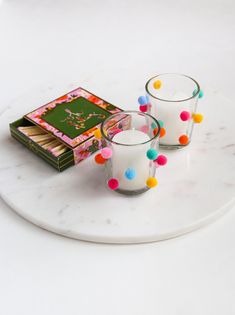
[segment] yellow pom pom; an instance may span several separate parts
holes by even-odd
[[[97,139],[101,139],[102,135],[101,137],[101,133],[100,129],[98,129],[94,131],[94,137]]]
[[[153,84],[153,87],[156,89],[160,89],[162,84],[160,80],[156,80]]]
[[[157,186],[158,183],[156,178],[152,177],[149,177],[146,182],[146,184],[149,188],[153,188],[153,187]]]
[[[198,113],[199,114],[193,114],[193,119],[195,123],[201,123],[203,120],[203,115]]]

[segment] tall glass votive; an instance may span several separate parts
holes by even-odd
[[[148,114],[135,111],[125,111],[120,113],[112,115],[103,122],[101,126],[101,133],[103,140],[103,148],[101,151],[101,155],[105,160],[106,176],[107,184],[110,189],[126,195],[134,195],[142,193],[157,185],[157,181],[155,177],[156,165],[155,161],[158,157],[158,153],[160,126],[157,120]]]
[[[197,104],[198,98],[202,98],[203,94],[197,81],[187,75],[167,73],[165,74],[161,74],[153,77],[148,80],[145,87],[146,91],[147,100],[149,104],[148,109],[148,113],[157,118],[161,125],[162,129],[162,134],[160,140],[160,146],[161,146],[167,149],[174,149],[181,148],[189,144],[191,140],[194,123],[199,123],[203,120],[203,116],[197,112]]]

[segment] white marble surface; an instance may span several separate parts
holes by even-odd
[[[127,197],[108,190],[105,183],[104,168],[97,166],[91,158],[61,173],[57,172],[40,159],[9,137],[8,123],[33,109],[33,104],[28,95],[24,95],[15,102],[10,104],[4,113],[0,116],[1,140],[4,145],[1,151],[0,162],[1,166],[0,175],[0,192],[2,197],[15,211],[28,220],[43,228],[68,237],[97,242],[118,243],[136,243],[162,240],[177,236],[193,230],[211,221],[233,206],[235,199],[235,144],[234,140],[235,128],[232,117],[233,111],[233,104],[216,92],[205,89],[205,99],[200,102],[199,107],[205,116],[204,124],[195,126],[192,143],[187,148],[176,151],[166,151],[168,158],[168,166],[157,169],[158,187],[136,197]],[[30,95],[38,95],[38,102],[41,94],[37,91],[30,91]],[[217,108],[218,116],[213,115],[213,108]],[[24,104],[27,98],[27,106]]]
[[[234,102],[235,45],[233,40],[235,28],[235,2],[230,0],[165,1],[139,0],[118,1],[36,0],[1,0],[0,5],[0,112],[6,111],[11,103],[20,112],[17,100],[27,93],[31,104],[38,105],[80,84],[115,103],[131,105],[136,101],[136,91],[141,94],[144,81],[153,74],[170,71],[188,73],[200,81],[203,86],[212,86]],[[22,219],[0,200],[0,313],[7,315],[71,314],[126,315],[187,315],[234,315],[235,277],[234,268],[235,262],[234,230],[235,212],[231,211],[221,219],[203,229],[169,241],[133,246],[100,245],[76,241],[50,233]],[[219,113],[216,106],[212,112],[216,120]],[[122,92],[128,88],[128,95]]]

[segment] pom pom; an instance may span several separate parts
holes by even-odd
[[[199,90],[195,89],[192,94],[193,94],[194,97],[198,92],[198,91]]]
[[[154,149],[152,148],[148,150],[146,154],[148,159],[151,160],[155,160],[157,158],[158,154],[158,152]]]
[[[128,168],[125,172],[124,174],[125,176],[128,180],[132,180],[136,177],[136,173],[135,169],[131,168]]]
[[[151,125],[152,130],[153,129],[157,128],[157,124],[153,122]]]
[[[154,136],[156,136],[158,132],[158,128],[155,128],[153,131]]]
[[[153,87],[156,89],[160,89],[162,84],[160,80],[156,80],[153,84]]]
[[[158,122],[161,128],[165,127],[164,126],[164,124],[162,120],[158,120]]]
[[[180,114],[180,117],[182,121],[186,121],[190,119],[191,115],[190,116],[190,112],[186,111],[182,111]]]
[[[118,129],[120,128],[116,129],[113,133],[113,136],[122,131],[122,129]]]
[[[94,137],[97,139],[101,139],[102,135],[101,137],[101,133],[100,129],[96,129],[94,132]]]
[[[107,183],[108,187],[112,190],[114,190],[118,189],[119,185],[119,181],[115,178],[110,178],[112,179],[109,179]]]
[[[145,105],[141,105],[139,106],[139,110],[142,112],[147,112],[148,108],[148,106],[146,103]]]
[[[201,123],[203,120],[203,115],[198,113],[199,114],[194,114],[193,117],[193,121],[196,123]]]
[[[165,136],[166,132],[165,128],[161,128],[160,131],[160,138]]]
[[[112,154],[112,150],[110,148],[106,147],[101,150],[101,156],[105,159],[107,159],[111,158]]]
[[[201,89],[198,96],[200,98],[202,98],[204,95],[204,93]]]
[[[198,96],[198,98],[202,98],[204,96],[204,92],[201,90],[200,89]],[[193,92],[193,96],[195,96],[197,94],[198,90],[196,88]]]
[[[149,188],[153,188],[153,187],[157,186],[158,182],[157,182],[156,178],[152,177],[149,177],[146,182],[146,184]]]
[[[144,96],[140,96],[138,99],[138,101],[140,105],[144,105],[148,103],[148,101],[146,97]]]
[[[154,162],[161,166],[168,164],[167,163],[167,157],[163,155],[159,155],[155,161],[154,159]]]
[[[187,145],[189,141],[188,136],[186,135],[181,135],[179,138],[179,143],[182,145]]]
[[[105,160],[100,153],[96,155],[95,156],[95,162],[98,164],[104,164],[106,162],[106,158]]]
[[[146,125],[144,125],[140,127],[140,131],[142,131],[144,133],[148,133],[149,129],[150,128]]]

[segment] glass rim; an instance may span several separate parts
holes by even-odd
[[[124,111],[114,114],[113,114],[105,119],[101,124],[101,126],[100,128],[102,137],[106,139],[108,141],[116,145],[131,147],[132,146],[136,146],[146,144],[152,141],[157,138],[159,137],[161,127],[157,119],[156,119],[152,116],[149,114],[138,111],[131,110],[129,111],[125,111],[124,109]],[[149,140],[142,142],[134,144],[125,144],[114,141],[108,136],[104,133],[104,125],[111,119],[116,116],[120,115],[122,114],[126,115],[131,114],[138,114],[147,117],[151,118],[157,125],[158,129],[158,132],[152,137]]]
[[[161,101],[168,102],[182,102],[187,101],[193,99],[198,96],[198,95],[200,91],[200,86],[198,82],[194,79],[191,77],[187,75],[179,73],[163,73],[154,76],[149,79],[148,80],[145,85],[145,89],[148,94],[154,98]],[[148,87],[150,82],[154,79],[165,75],[175,75],[187,78],[191,80],[196,84],[197,88],[197,93],[196,93],[190,97],[183,99],[175,100],[163,99],[158,97],[154,95],[150,92]]]

